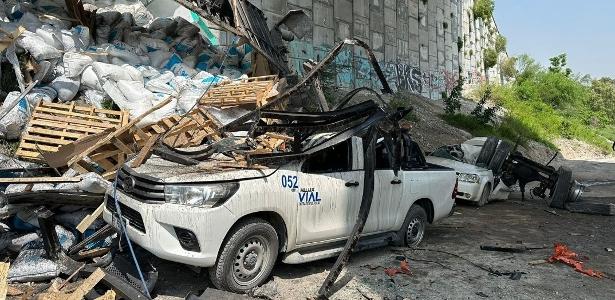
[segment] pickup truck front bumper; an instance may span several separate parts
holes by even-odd
[[[235,217],[228,209],[223,206],[212,208],[201,208],[182,205],[163,203],[157,204],[141,202],[125,194],[118,190],[116,194],[120,205],[120,209],[125,223],[129,239],[158,257],[172,261],[202,267],[209,267],[215,264],[218,252],[226,234],[234,223]],[[108,195],[103,213],[104,220],[120,231],[114,198]],[[186,250],[179,241],[177,230],[191,231],[198,242],[198,250]]]

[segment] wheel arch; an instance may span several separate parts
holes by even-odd
[[[274,211],[260,211],[258,212],[254,212],[247,214],[236,220],[226,234],[223,243],[218,251],[218,255],[219,255],[223,245],[225,244],[230,237],[231,234],[237,226],[239,224],[243,221],[250,218],[256,218],[261,219],[271,224],[274,228],[278,236],[279,244],[279,252],[284,252],[286,251],[288,235],[286,223],[283,218],[280,214]]]
[[[424,209],[427,214],[428,222],[432,224],[434,217],[434,206],[432,201],[428,198],[421,198],[417,200],[416,200],[413,205],[415,204],[420,206]],[[408,211],[407,213],[409,213],[411,206]]]

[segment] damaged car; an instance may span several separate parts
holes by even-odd
[[[199,150],[190,151],[167,148],[141,166],[134,169],[125,164],[119,172],[117,189],[108,192],[103,219],[119,228],[118,217],[126,222],[128,234],[131,240],[163,259],[209,268],[210,278],[216,287],[235,292],[246,292],[266,281],[279,256],[284,263],[299,264],[338,255],[351,235],[357,217],[366,197],[370,197],[371,207],[357,250],[394,243],[409,246],[417,246],[424,238],[426,226],[449,215],[454,205],[457,177],[454,170],[428,163],[419,147],[405,131],[401,132],[396,124],[403,112],[387,112],[373,101],[367,101],[359,104],[321,113],[261,111],[261,118],[276,119],[279,123],[257,124],[257,130],[269,131],[276,127],[295,128],[308,135],[285,144],[286,152],[258,153],[250,150],[251,137],[238,135]],[[234,161],[229,151],[247,154],[248,165],[221,169],[217,168]]]

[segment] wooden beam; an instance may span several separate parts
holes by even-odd
[[[90,227],[93,222],[102,214],[104,207],[104,201],[93,213],[86,216],[76,227],[79,232],[84,233],[85,230]]]
[[[80,300],[106,275],[101,268],[97,268],[88,278],[84,280],[80,286],[72,293],[68,296],[67,300]]]
[[[0,184],[19,184],[40,183],[60,183],[75,182],[79,182],[83,179],[80,177],[24,177],[20,178],[0,178]]]
[[[132,163],[131,166],[132,168],[136,168],[138,167],[150,157],[151,153],[151,149],[154,145],[160,136],[162,134],[154,134],[149,138],[140,151],[136,158]]]
[[[7,294],[8,286],[7,277],[10,265],[10,263],[6,262],[8,263],[0,263],[0,299],[5,299]]]

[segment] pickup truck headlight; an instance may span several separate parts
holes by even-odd
[[[458,173],[458,180],[463,182],[478,183],[480,182],[480,176],[476,174],[464,173]]]
[[[218,206],[231,197],[239,189],[239,183],[219,183],[215,184],[191,185],[179,185],[171,184],[165,185],[164,190],[165,202],[169,203],[203,207],[211,207]]]

